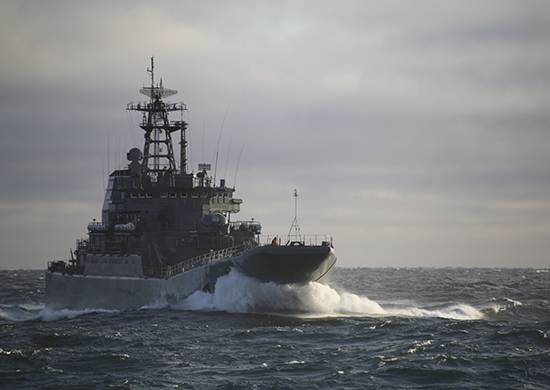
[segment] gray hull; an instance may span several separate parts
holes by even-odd
[[[318,281],[325,277],[333,267],[337,259],[333,249],[328,246],[297,246],[262,246],[254,248],[233,259],[233,263],[238,270],[244,274],[255,278],[263,282],[273,282],[281,284],[298,283],[304,283],[312,281]]]
[[[123,310],[136,309],[149,305],[160,303],[175,303],[179,302],[198,290],[212,290],[218,277],[227,274],[231,267],[231,262],[227,260],[195,268],[168,279],[116,276],[88,275],[72,275],[46,271],[46,307],[54,309],[108,309]]]
[[[246,275],[264,282],[273,282],[282,284],[307,282],[320,280],[332,269],[336,261],[334,251],[329,246],[263,246],[247,250],[240,255],[227,260],[220,261],[191,269],[166,279],[116,275],[117,267],[132,270],[133,264],[130,260],[128,266],[115,256],[107,256],[96,264],[91,262],[87,267],[95,272],[109,272],[103,275],[85,274],[77,275],[46,271],[46,307],[56,309],[105,309],[130,310],[160,303],[178,303],[196,291],[213,291],[218,278],[228,273],[233,266]],[[109,261],[116,263],[111,265]]]

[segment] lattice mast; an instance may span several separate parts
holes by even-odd
[[[298,207],[297,209],[298,203],[298,193],[297,189],[294,189],[294,194],[293,192],[294,200],[294,218],[288,233],[287,238],[287,242],[290,242],[292,237],[294,238],[294,241],[300,241],[301,233],[300,227],[298,221]]]
[[[154,62],[154,57],[151,57],[151,64],[147,71],[150,75],[150,85],[140,89],[140,93],[150,98],[148,102],[128,104],[127,110],[143,112],[142,122],[139,126],[145,131],[143,152],[142,173],[155,178],[162,174],[177,174],[171,134],[176,131],[180,131],[180,173],[185,174],[187,169],[186,152],[187,143],[186,138],[187,123],[183,119],[183,112],[187,110],[187,106],[183,102],[175,103],[166,102],[162,99],[177,94],[176,90],[164,88],[162,81],[155,85]],[[169,112],[180,111],[180,120],[173,121],[169,120]]]

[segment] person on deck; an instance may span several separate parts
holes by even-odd
[[[279,246],[279,241],[277,237],[275,236],[272,241],[271,244],[273,246]]]

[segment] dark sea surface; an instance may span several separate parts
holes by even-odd
[[[169,307],[159,303],[140,310],[121,312],[106,311],[96,308],[80,311],[51,311],[43,306],[44,277],[42,271],[0,271],[0,388],[13,389],[86,389],[209,388],[232,389],[249,388],[314,389],[415,388],[550,389],[550,271],[546,269],[336,269],[328,286],[315,283],[302,287],[261,284],[234,272],[219,280],[214,294],[197,293],[176,306]]]

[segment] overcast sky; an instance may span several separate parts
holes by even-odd
[[[292,189],[300,190],[300,220],[303,232],[332,234],[341,266],[550,266],[550,1],[408,1],[246,2],[0,1],[0,268],[42,268],[49,259],[66,257],[92,218],[99,218],[107,169],[125,165],[125,152],[132,146],[142,147],[143,136],[136,116],[123,110],[128,102],[140,99],[138,90],[145,81],[149,56],[154,55],[165,86],[180,90],[175,99],[187,103],[192,166],[214,159],[223,116],[227,113],[221,141],[218,175],[233,185],[239,153],[243,150],[237,177],[237,196],[245,199],[238,217],[260,219],[266,233],[286,233],[293,218]]]

